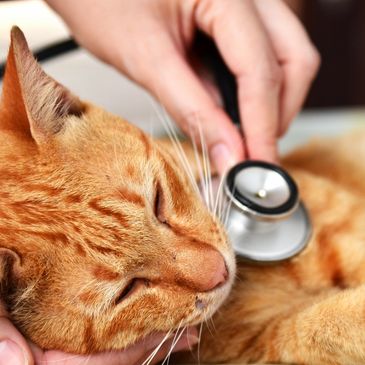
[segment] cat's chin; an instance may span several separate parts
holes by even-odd
[[[187,317],[184,325],[192,326],[197,325],[211,318],[227,298],[232,288],[235,275],[230,272],[229,280],[220,287],[211,292],[207,293],[202,293],[196,296],[196,310]]]

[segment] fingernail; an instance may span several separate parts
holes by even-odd
[[[0,365],[25,365],[27,362],[25,354],[23,350],[14,342],[10,340],[4,340],[0,342]]]
[[[232,167],[235,163],[233,156],[229,149],[225,144],[221,143],[214,145],[210,150],[210,156],[217,169],[220,174],[222,174]]]

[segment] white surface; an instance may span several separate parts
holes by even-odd
[[[301,113],[296,119],[285,136],[281,140],[279,145],[281,153],[288,152],[296,146],[303,144],[309,141],[310,139],[320,137],[331,137],[355,130],[365,128],[365,109],[333,109],[329,110],[306,111]]]
[[[27,36],[27,40],[31,47],[38,47],[49,42],[66,37],[69,33],[62,21],[55,13],[51,11],[43,1],[35,0],[28,0],[26,1],[22,1],[0,2],[0,58],[1,60],[6,53],[9,45],[9,38],[10,30],[13,25],[19,26]]]
[[[148,132],[158,135],[164,132],[161,122],[152,103],[152,99],[146,92],[112,69],[94,58],[85,51],[79,50],[46,62],[43,65],[44,69],[57,80],[69,87],[72,91],[83,99],[87,99],[124,118],[136,124]],[[32,50],[69,36],[68,31],[60,19],[42,1],[36,0],[27,1],[14,1],[0,3],[0,61],[5,59],[9,43],[9,33],[12,25],[17,24],[24,32]],[[363,127],[365,123],[365,110],[343,110],[333,111],[309,112],[302,113],[293,124],[289,132],[280,143],[280,151],[285,152],[315,136],[333,136],[354,128]]]

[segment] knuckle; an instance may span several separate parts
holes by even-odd
[[[270,84],[277,85],[282,83],[284,76],[283,72],[280,66],[277,65],[273,66],[275,65],[271,66],[266,74],[264,74],[264,77]]]
[[[308,73],[314,76],[320,67],[321,59],[320,55],[318,51],[315,47],[312,47],[304,53],[301,58],[300,65],[300,67]]]
[[[241,72],[238,78],[239,83],[243,85],[251,84],[254,88],[261,89],[262,87],[269,88],[279,88],[283,81],[284,75],[283,71],[279,65],[272,64],[265,67],[260,68],[251,72]]]
[[[196,5],[194,9],[194,16],[200,28],[209,34],[214,34],[215,24],[218,22],[222,23],[229,22],[233,14],[237,8],[241,8],[242,4],[243,4],[242,0],[196,0]],[[253,1],[251,0],[245,0],[246,3]]]
[[[282,69],[278,66],[271,66],[266,70],[262,71],[261,73],[256,75],[256,77],[257,81],[264,85],[265,87],[274,88],[279,88],[283,81],[284,75]]]

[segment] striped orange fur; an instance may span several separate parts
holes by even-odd
[[[193,188],[185,171],[169,151],[132,125],[96,107],[81,101],[43,72],[32,56],[21,31],[15,27],[11,34],[11,42],[0,107],[0,265],[1,297],[13,321],[25,335],[45,349],[58,349],[75,353],[88,353],[123,348],[153,332],[170,331],[200,322],[214,312],[228,294],[235,274],[234,259],[224,231],[218,221],[211,216]]]
[[[357,133],[334,140],[313,142],[284,158],[283,163],[298,182],[302,197],[310,213],[313,224],[313,235],[307,248],[296,257],[286,262],[270,266],[257,266],[239,262],[237,279],[227,302],[213,318],[217,331],[204,330],[200,351],[202,363],[250,363],[291,364],[356,365],[365,364],[364,336],[365,322],[365,170],[363,163],[365,156],[365,133]]]
[[[32,57],[20,29],[14,28],[0,107],[0,282],[1,296],[11,318],[25,335],[45,349],[59,349],[69,352],[86,353],[123,348],[155,331],[173,331],[184,326],[197,324],[213,315],[214,326],[209,324],[203,329],[199,354],[179,356],[194,363],[262,363],[340,365],[365,365],[365,207],[365,169],[361,165],[365,154],[365,135],[360,133],[333,141],[319,141],[296,151],[283,160],[283,164],[295,178],[314,225],[313,235],[307,248],[295,258],[276,265],[258,266],[238,261],[236,281],[229,295],[235,274],[235,262],[224,231],[202,202],[168,142],[153,140],[134,126],[92,105],[82,102],[44,73]],[[185,146],[188,157],[194,155],[189,146]]]

